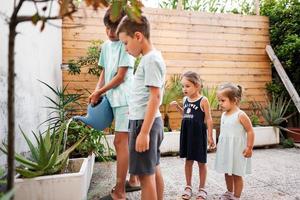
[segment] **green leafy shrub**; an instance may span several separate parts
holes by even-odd
[[[282,144],[284,148],[290,148],[294,147],[294,140],[291,138],[286,138],[288,139],[283,139]]]
[[[257,115],[253,114],[250,116],[250,119],[253,127],[254,126],[258,126],[260,122],[259,121],[259,117]]]
[[[98,62],[101,50],[101,46],[103,42],[102,40],[93,40],[92,42],[91,40],[91,45],[88,47],[87,54],[86,56],[79,57],[78,60],[72,60],[68,61],[69,71],[69,73],[74,75],[79,74],[81,73],[81,69],[85,67],[89,68],[88,69],[88,73],[93,75],[100,76],[101,70],[102,69],[98,66]]]
[[[93,152],[97,158],[98,159],[102,161],[106,161],[110,158],[113,153],[113,151],[109,146],[106,139],[105,133],[102,131],[98,131],[94,129],[87,126],[81,122],[77,121],[72,121],[69,125],[68,129],[67,142],[67,147],[69,147],[76,143],[77,141],[86,136],[86,138],[83,142],[79,144],[75,150],[70,154],[70,157],[76,158],[77,157],[86,157],[92,153]]]
[[[218,0],[196,0],[198,1],[192,0],[182,0],[182,9],[184,10],[199,11],[205,12],[220,13],[229,13],[242,14],[251,15],[255,14],[254,11],[254,1],[252,0],[234,0],[230,1]],[[161,9],[162,8],[173,9],[177,9],[177,6],[179,1],[177,0],[162,0],[160,4]]]
[[[289,78],[298,92],[299,94],[300,88],[300,46],[300,0],[262,0],[260,8],[261,14],[269,17],[270,27],[270,43],[273,48],[275,53],[280,61],[286,72]],[[273,79],[272,83],[275,84],[280,85],[280,88],[285,88],[274,67],[272,68],[273,74],[272,72]],[[300,122],[299,120],[300,114],[293,116],[293,126],[298,127]],[[292,103],[287,113],[298,112],[296,107]],[[276,89],[278,88],[270,87],[272,89]]]

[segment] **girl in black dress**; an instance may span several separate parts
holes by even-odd
[[[190,199],[192,195],[192,188],[191,184],[192,174],[192,170],[194,161],[198,162],[199,170],[200,182],[196,198],[197,200],[201,200],[206,199],[207,193],[205,189],[204,190],[205,185],[207,170],[206,164],[207,160],[207,141],[210,148],[214,148],[215,146],[212,136],[213,123],[210,111],[210,106],[208,101],[206,97],[200,95],[200,91],[202,87],[200,77],[194,72],[189,71],[183,74],[181,82],[182,83],[184,96],[183,103],[183,107],[180,107],[176,101],[171,102],[171,105],[175,105],[178,111],[182,113],[183,117],[181,126],[180,141],[180,158],[186,158],[185,165],[185,170],[186,184],[184,191],[182,195],[182,199]]]

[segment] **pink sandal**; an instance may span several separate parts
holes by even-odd
[[[200,188],[198,191],[197,195],[196,200],[206,200],[207,196],[207,193],[205,189],[204,188]]]
[[[181,199],[187,200],[191,199],[192,195],[192,190],[191,186],[187,186],[189,185],[185,186],[184,190],[181,196],[183,198]]]

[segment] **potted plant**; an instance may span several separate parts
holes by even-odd
[[[281,135],[280,129],[285,130],[287,130],[283,127],[279,125],[288,119],[291,115],[290,116],[286,116],[287,109],[289,105],[291,100],[287,100],[284,96],[283,94],[277,95],[273,94],[270,101],[267,97],[267,99],[265,105],[260,104],[262,103],[254,102],[254,109],[255,109],[260,113],[264,120],[264,123],[260,123],[261,126],[254,127],[255,139],[254,146],[274,145],[280,143],[280,133]]]
[[[169,113],[169,105],[173,100],[179,101],[183,98],[181,82],[181,78],[179,74],[175,74],[170,77],[169,81],[166,81],[164,87],[164,93],[162,102],[163,116],[164,125],[165,129],[169,132],[173,131],[172,130],[170,126]]]
[[[20,165],[16,167],[16,171],[18,174],[15,180],[16,189],[15,194],[15,199],[29,200],[38,199],[42,196],[47,196],[51,199],[82,199],[86,198],[88,189],[87,159],[85,158],[69,160],[69,155],[85,138],[84,136],[68,149],[62,150],[61,145],[66,125],[64,122],[61,127],[59,127],[58,131],[49,128],[43,136],[41,132],[38,134],[33,133],[37,146],[34,146],[34,142],[30,140],[26,134],[21,130],[23,136],[27,143],[30,150],[29,154],[31,155],[27,158],[18,153],[15,153],[15,159]],[[1,151],[7,154],[7,145],[3,143],[3,147],[0,147]],[[73,193],[66,192],[72,188]]]

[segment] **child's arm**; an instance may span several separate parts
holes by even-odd
[[[247,158],[252,156],[252,153],[254,141],[254,133],[251,122],[248,116],[244,113],[243,113],[239,115],[239,118],[240,122],[243,126],[246,131],[247,135],[247,146],[245,150],[243,151],[243,155]]]
[[[148,150],[149,148],[150,139],[149,134],[155,118],[155,115],[159,107],[161,97],[160,88],[151,86],[149,86],[150,95],[145,114],[144,121],[139,134],[138,135],[136,141],[136,145],[135,147],[137,152],[143,152]]]
[[[180,112],[183,116],[183,111],[184,111],[182,107],[180,107],[177,101],[172,101],[170,104],[170,106],[175,106],[175,107],[179,113]]]
[[[201,106],[203,109],[205,113],[205,122],[207,126],[208,138],[208,142],[209,146],[211,149],[215,148],[215,146],[212,135],[213,127],[213,121],[211,116],[211,112],[210,105],[207,98],[205,97],[203,97],[203,100],[201,102]]]
[[[103,86],[94,91],[89,97],[89,102],[93,104],[96,104],[102,94],[111,89],[118,86],[119,85],[123,82],[124,82],[124,79],[128,70],[128,67],[119,67],[117,73],[110,82],[105,85],[103,84]],[[101,81],[101,82],[105,82],[104,81],[104,76],[103,74],[103,78]],[[98,84],[100,82],[100,80],[101,76],[100,76]]]
[[[100,76],[95,89],[94,91],[95,91],[103,87],[105,83],[104,80],[105,80],[104,75],[105,77],[105,71],[104,73],[105,69],[106,68],[102,68],[102,70],[100,74]]]

